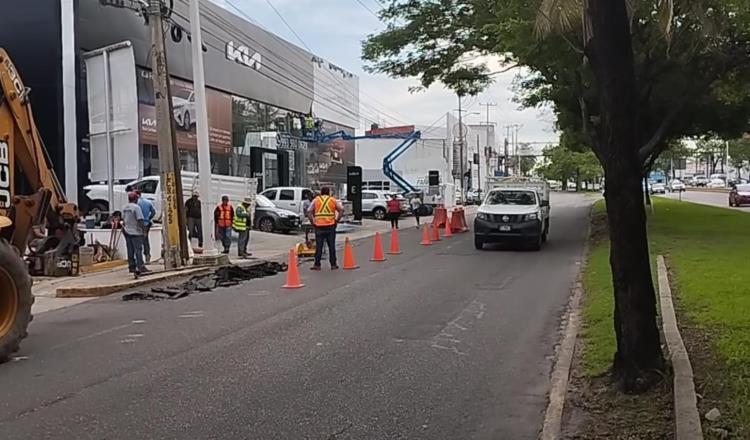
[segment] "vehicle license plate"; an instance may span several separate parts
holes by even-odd
[[[499,228],[500,231],[509,231],[511,230],[511,226],[505,225],[501,225]]]

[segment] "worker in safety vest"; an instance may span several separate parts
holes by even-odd
[[[323,247],[326,242],[328,246],[330,265],[333,270],[338,269],[335,248],[336,226],[344,211],[342,205],[333,198],[330,194],[330,188],[324,186],[319,194],[311,203],[308,213],[310,219],[315,228],[316,248],[314,264],[311,269],[320,271]]]
[[[238,233],[238,255],[241,259],[251,256],[247,251],[250,231],[249,231],[251,215],[250,214],[250,207],[253,201],[250,197],[246,197],[238,207],[236,208],[233,220],[233,230]]]
[[[221,241],[223,248],[223,253],[228,255],[231,244],[231,233],[234,217],[234,210],[232,206],[229,202],[229,197],[226,195],[222,195],[221,204],[217,206],[214,212],[214,217],[216,228],[216,239]]]

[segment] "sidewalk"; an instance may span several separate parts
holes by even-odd
[[[36,314],[71,306],[102,296],[140,286],[176,278],[186,277],[212,270],[208,267],[188,267],[175,271],[164,271],[161,264],[147,265],[154,273],[135,280],[124,265],[100,272],[84,274],[76,277],[48,278],[35,278],[32,291],[36,299],[31,312]],[[277,234],[252,231],[250,240],[249,249],[252,254],[252,259],[237,259],[236,241],[231,245],[230,260],[233,264],[252,264],[257,261],[270,260],[278,260],[283,261],[296,244],[304,240],[304,233],[298,232],[290,234]],[[390,230],[390,222],[365,219],[361,225],[346,226],[350,231],[337,233],[337,242],[343,244],[347,236],[351,241],[370,237],[377,232],[384,233]],[[401,219],[404,226],[415,226],[414,217],[406,217]],[[432,216],[421,219],[424,224],[432,221]]]

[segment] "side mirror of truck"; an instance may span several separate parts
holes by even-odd
[[[548,200],[541,200],[540,205],[542,207],[549,207],[549,205],[550,205]]]

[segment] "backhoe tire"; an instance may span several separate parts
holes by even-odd
[[[19,348],[21,340],[26,337],[28,325],[32,318],[31,309],[34,299],[31,289],[32,281],[25,263],[13,247],[4,239],[0,239],[0,363],[8,361]]]

